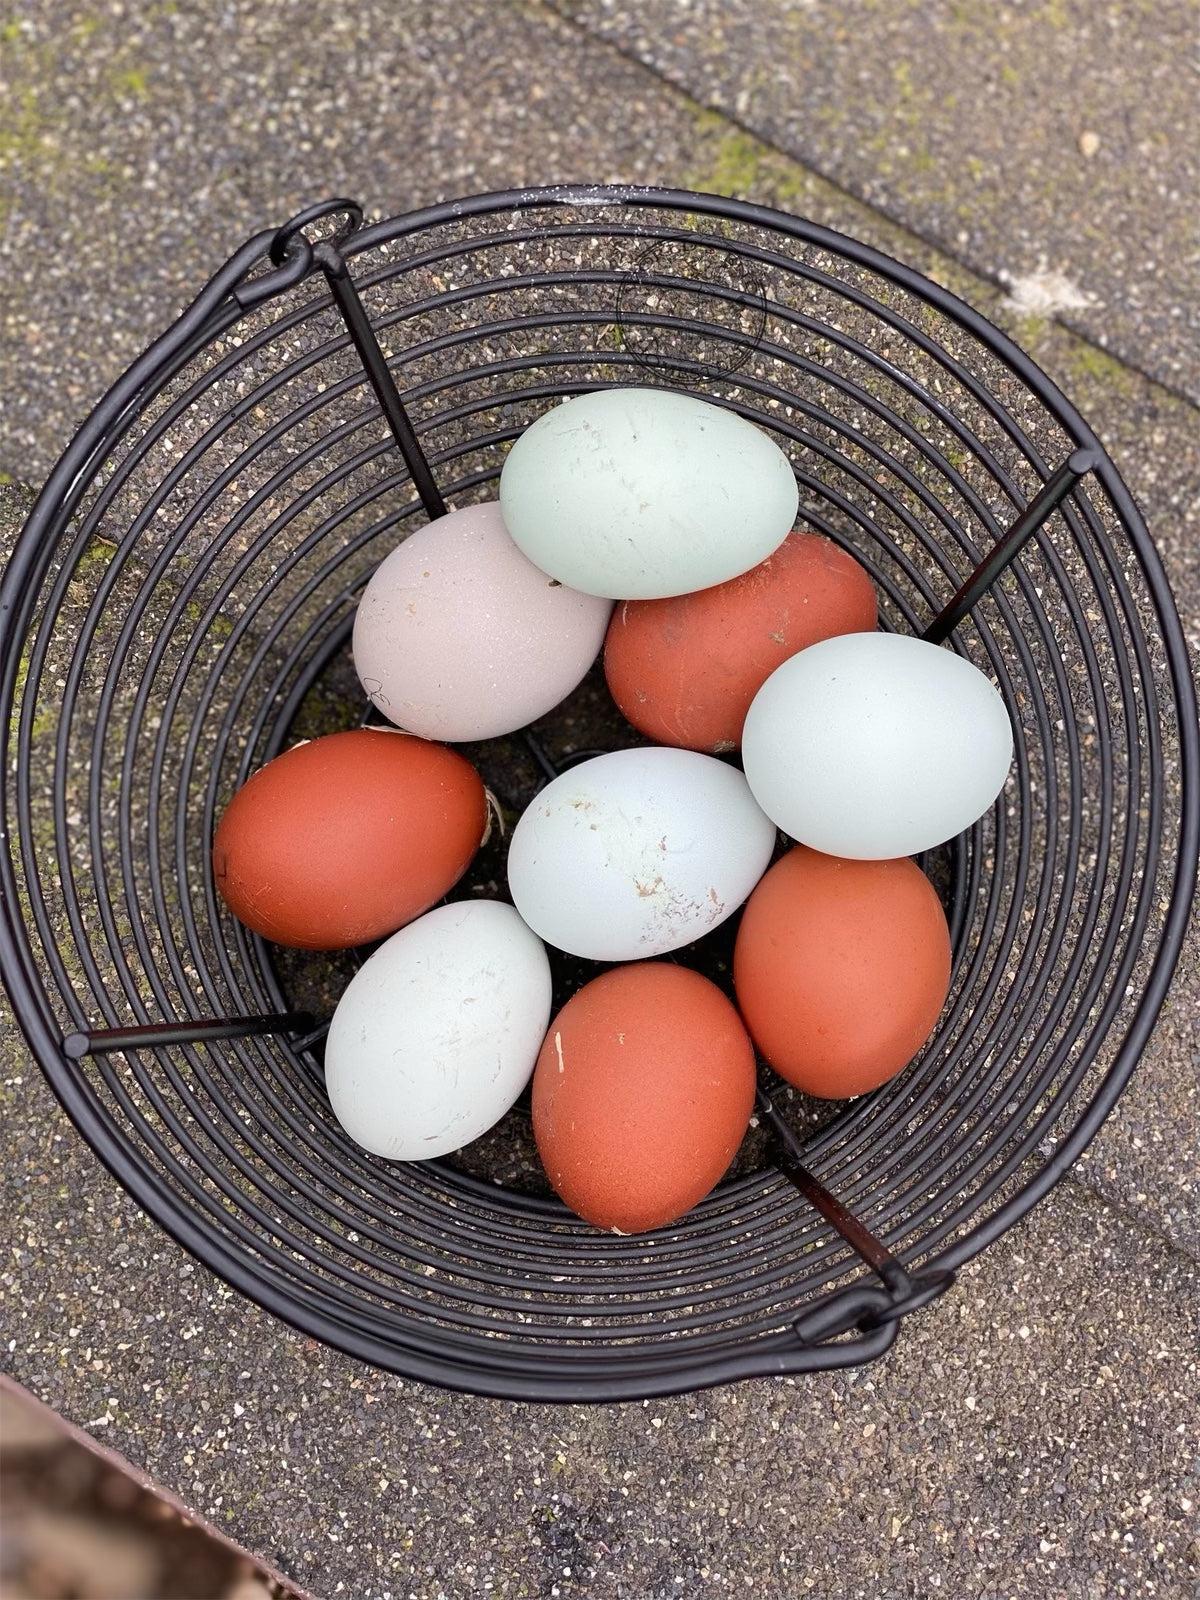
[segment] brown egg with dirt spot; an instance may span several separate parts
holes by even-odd
[[[642,962],[608,970],[578,991],[552,1021],[534,1070],[532,1100],[533,1127],[539,1153],[553,1188],[572,1210],[598,1227],[625,1235],[665,1226],[683,1216],[720,1181],[743,1139],[755,1100],[754,1047],[732,1003],[712,982],[688,968],[660,962]]]
[[[291,748],[255,772],[233,797],[216,828],[211,859],[217,888],[234,916],[267,939],[292,948],[331,950],[372,942],[395,931],[437,903],[462,876],[482,842],[487,822],[487,794],[475,768],[455,750],[396,730],[371,728],[340,731]]]
[[[845,633],[874,631],[877,623],[876,595],[869,575],[853,557],[823,536],[794,531],[770,557],[740,576],[714,587],[671,598],[622,602],[616,606],[605,640],[604,667],[610,692],[626,719],[643,734],[663,744],[717,754],[738,749],[747,710],[758,689],[782,662],[820,640]]]

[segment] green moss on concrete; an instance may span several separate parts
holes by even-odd
[[[85,50],[101,67],[88,87],[97,109],[117,118],[130,101],[139,103],[149,98],[150,74],[146,65],[134,57],[133,45],[110,15],[84,13],[75,16],[65,30],[50,37],[13,20],[0,28],[0,72],[9,87],[0,101],[0,170],[18,175],[23,182],[53,196],[71,194],[78,205],[78,174],[84,172],[99,181],[92,188],[114,192],[124,178],[107,161],[90,149],[72,149],[72,112],[55,94],[44,92],[44,86],[58,82],[74,54]],[[12,196],[0,196],[0,216],[15,203]]]
[[[111,540],[98,536],[93,536],[77,558],[74,569],[74,576],[76,580],[95,575],[107,568],[117,551],[117,547]]]
[[[219,613],[208,621],[205,631],[206,637],[215,642],[224,642],[233,633],[234,622],[225,615]],[[198,629],[204,621],[207,608],[197,601],[193,600],[184,604],[183,617],[193,630]]]
[[[1067,352],[1067,364],[1071,372],[1080,380],[1100,382],[1123,391],[1133,386],[1137,380],[1126,366],[1096,346],[1083,340],[1072,340]]]
[[[696,106],[694,111],[700,155],[697,165],[685,178],[686,187],[702,192],[737,198],[762,200],[766,194],[777,204],[795,200],[811,191],[814,179],[807,171],[754,136],[732,124],[723,116]]]
[[[113,91],[121,96],[138,100],[146,98],[148,91],[148,75],[146,69],[139,67],[131,67],[116,71],[112,76],[111,83]]]

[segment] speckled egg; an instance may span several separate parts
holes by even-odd
[[[741,905],[767,866],[777,837],[775,827],[756,805],[741,772],[713,757],[662,746],[611,752],[580,763],[555,779],[531,802],[518,821],[509,844],[508,879],[513,901],[530,926],[547,942],[573,954],[603,961],[629,961],[681,948],[718,926]]]

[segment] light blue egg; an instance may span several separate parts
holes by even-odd
[[[788,836],[825,854],[856,859],[891,859],[915,854],[951,839],[975,822],[992,804],[1005,784],[1013,754],[1013,728],[1000,694],[981,670],[951,650],[903,634],[855,633],[820,641],[785,661],[763,684],[751,705],[743,729],[742,754],[745,776],[758,805]]]

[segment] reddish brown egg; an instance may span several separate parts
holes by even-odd
[[[212,856],[216,884],[229,909],[244,923],[272,941],[299,949],[336,949],[373,941],[397,929],[435,904],[465,872],[485,832],[487,803],[481,778],[467,760],[447,747],[393,730],[357,729],[329,735],[290,749],[261,768],[235,794],[216,828]]]
[[[734,952],[735,989],[743,1017],[760,1051],[782,1077],[811,1096],[836,1099],[856,1096],[878,1086],[899,1072],[921,1049],[938,1020],[950,984],[951,952],[947,920],[934,889],[912,860],[847,860],[797,846],[767,871],[744,907]]]
[[[599,1227],[622,1233],[640,1232],[674,1222],[708,1193],[724,1174],[746,1131],[754,1100],[755,1074],[753,1047],[734,1006],[708,978],[668,963],[644,962],[615,968],[594,979],[572,997],[553,1020],[535,1066],[533,1082],[533,1126],[539,1153],[555,1190],[573,1211]]]
[[[872,581],[858,562],[825,537],[793,531],[773,555],[738,578],[708,589],[670,598],[618,603],[606,636],[604,663],[609,689],[626,719],[656,742],[714,754],[737,749],[750,701],[767,678],[783,661],[815,642],[839,634],[874,630],[878,618]]]

